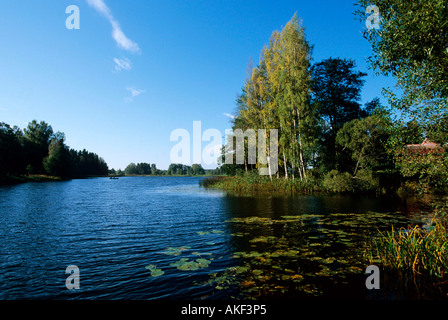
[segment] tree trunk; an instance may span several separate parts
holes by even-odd
[[[288,176],[287,164],[287,161],[284,149],[283,152],[284,165],[285,173],[285,179],[286,179],[290,178]]]

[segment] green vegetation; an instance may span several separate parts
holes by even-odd
[[[415,225],[411,225],[406,228],[392,229],[391,231],[381,232],[372,240],[370,249],[369,258],[371,262],[380,261],[385,267],[410,273],[416,276],[422,275],[446,279],[448,275],[448,202],[442,203],[437,201],[433,204],[434,210],[434,215],[429,224],[423,226]]]
[[[255,164],[248,163],[248,138],[244,140],[245,164],[223,164],[229,148],[223,148],[221,169],[228,177],[211,178],[200,182],[205,187],[215,187],[244,194],[253,193],[287,194],[313,192],[394,194],[415,193],[448,194],[448,92],[447,88],[448,56],[447,40],[448,24],[442,22],[448,14],[448,7],[443,0],[430,0],[407,2],[380,0],[376,2],[382,18],[380,30],[364,30],[363,36],[372,44],[373,56],[369,58],[370,66],[379,74],[394,76],[397,80],[397,92],[385,87],[383,93],[388,99],[389,106],[383,106],[377,97],[362,107],[359,102],[365,74],[356,70],[355,61],[339,58],[328,58],[311,66],[311,47],[306,40],[304,30],[296,15],[282,30],[273,32],[268,45],[263,49],[259,66],[251,69],[238,100],[232,129],[279,129],[279,169],[276,175],[258,176],[258,169],[264,166],[259,161]],[[383,230],[375,236],[370,248],[365,250],[363,256],[387,268],[437,278],[446,278],[448,274],[448,246],[447,217],[439,214],[432,226],[425,228],[410,226],[406,229]],[[366,18],[366,7],[372,3],[366,0],[360,0],[357,14],[363,24]],[[271,259],[254,251],[238,254],[240,258]],[[257,279],[262,275],[272,276],[262,271],[248,279],[249,283],[258,283]],[[253,238],[252,243],[272,243],[273,238]],[[245,265],[243,270],[229,270],[229,276],[244,273],[249,266]],[[222,276],[217,276],[217,283],[221,283]]]
[[[448,267],[448,236],[446,227],[442,222],[438,222],[428,230],[422,229],[416,226],[411,229],[406,229],[394,230],[384,233],[380,233],[380,236],[374,240],[372,250],[376,255],[372,257],[372,262],[377,257],[384,266],[394,269],[402,270],[413,273],[417,275],[424,275],[442,278],[447,277]]]
[[[363,35],[372,43],[374,55],[370,60],[372,67],[385,74],[392,73],[404,91],[402,99],[389,95],[390,106],[383,106],[378,97],[361,107],[360,95],[366,74],[357,70],[354,60],[339,58],[329,58],[314,64],[310,64],[312,47],[306,40],[305,31],[296,15],[286,25],[282,30],[273,32],[269,44],[262,49],[259,66],[249,68],[250,72],[236,103],[232,130],[241,130],[278,129],[278,171],[267,178],[257,176],[256,171],[264,166],[258,158],[255,165],[249,162],[249,137],[244,135],[244,163],[236,164],[236,152],[230,151],[234,142],[230,141],[222,150],[220,172],[233,177],[229,179],[210,179],[202,184],[240,192],[255,191],[285,193],[306,193],[319,191],[341,193],[395,193],[400,189],[424,192],[446,193],[448,182],[448,92],[442,76],[446,70],[447,53],[446,44],[438,39],[431,48],[426,40],[441,32],[446,34],[446,25],[440,26],[436,17],[447,10],[441,1],[425,1],[423,6],[411,5],[412,11],[408,11],[408,3],[398,3],[391,7],[388,1],[380,1],[378,5],[383,18],[384,31],[366,30]],[[368,1],[358,1],[362,9],[357,13],[365,19],[365,9]],[[430,147],[412,148],[407,145],[420,145],[425,141],[433,143]],[[437,77],[433,78],[425,66],[431,66],[430,70],[437,70]],[[417,23],[415,17],[427,17],[421,23]],[[226,164],[224,160],[231,157],[234,164]],[[416,47],[416,42],[421,45],[417,51],[407,50]],[[436,10],[436,16],[427,15],[432,10]],[[421,83],[427,84],[419,95]],[[266,133],[266,137],[269,146],[270,135]],[[427,28],[419,26],[427,23]],[[268,169],[273,165],[268,161]],[[428,37],[421,36],[420,31]]]
[[[384,145],[392,159],[403,183],[403,189],[446,193],[448,182],[448,155],[446,146],[448,141],[448,92],[447,88],[448,62],[448,50],[447,46],[448,24],[442,22],[448,13],[448,8],[444,0],[429,0],[405,2],[384,0],[375,1],[380,13],[382,21],[380,30],[364,30],[364,37],[372,44],[373,54],[369,59],[371,67],[379,74],[392,75],[396,78],[400,96],[389,88],[384,88],[384,92],[389,99],[390,111],[398,115],[389,130],[389,138]],[[446,204],[444,209],[439,211],[433,226],[425,229],[411,226],[406,230],[393,230],[379,235],[374,241],[372,247],[373,255],[389,268],[412,272],[415,275],[426,275],[446,278],[448,269],[447,240]],[[435,148],[415,150],[410,150],[402,145],[421,143],[425,138],[439,145]],[[357,13],[361,20],[365,19],[365,9],[371,2],[364,0],[358,0],[360,8]]]
[[[275,178],[271,179],[267,176],[259,176],[255,171],[251,171],[242,176],[228,177],[218,177],[208,178],[201,181],[199,185],[206,187],[214,187],[241,194],[251,194],[255,193],[260,194],[262,193],[269,194],[285,195],[299,193],[310,193],[314,191],[319,191],[319,188],[308,180],[307,181],[279,179]]]
[[[12,127],[4,122],[0,123],[0,183],[14,183],[30,181],[42,181],[67,179],[79,177],[108,175],[108,167],[105,161],[97,155],[86,150],[78,151],[71,149],[65,145],[65,137],[64,133],[60,132],[55,133],[50,125],[43,121],[39,122],[32,120],[27,127],[22,130],[16,126]]]
[[[157,168],[156,164],[142,163],[130,163],[125,169],[124,171],[119,170],[117,171],[114,169],[109,170],[109,174],[121,176],[125,175],[130,176],[214,176],[218,176],[222,174],[220,168],[212,169],[204,169],[201,164],[194,164],[191,166],[180,164],[176,164],[174,163],[170,164],[167,170],[162,170]]]

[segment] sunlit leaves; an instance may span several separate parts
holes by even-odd
[[[378,72],[386,75],[391,74],[397,79],[397,88],[402,92],[401,96],[389,88],[385,88],[384,92],[388,97],[393,110],[401,112],[405,119],[415,120],[421,125],[426,127],[429,136],[438,134],[432,132],[431,124],[447,114],[448,98],[448,56],[447,52],[448,34],[448,24],[446,23],[448,14],[448,7],[445,0],[400,1],[396,0],[378,0],[374,3],[379,9],[382,21],[380,30],[364,30],[363,35],[372,44],[373,54],[370,58],[370,64]],[[361,21],[365,21],[365,8],[371,4],[371,0],[358,0],[360,8],[357,13]]]

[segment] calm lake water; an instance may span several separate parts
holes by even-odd
[[[43,183],[28,183],[14,186],[0,187],[0,299],[223,299],[242,298],[291,299],[316,297],[370,299],[403,299],[423,294],[430,298],[438,295],[429,289],[417,293],[395,277],[381,276],[381,289],[372,291],[365,288],[365,262],[362,257],[366,242],[378,230],[389,230],[392,224],[398,227],[424,220],[415,204],[396,200],[361,197],[356,198],[329,196],[264,197],[233,196],[219,190],[205,189],[199,186],[200,177],[124,177],[117,180],[102,178]],[[80,290],[66,289],[66,267],[74,264],[80,269]]]

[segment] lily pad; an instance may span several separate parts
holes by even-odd
[[[181,247],[176,248],[174,247],[169,247],[165,249],[166,250],[162,252],[163,254],[176,256],[180,255],[183,251],[186,251],[192,248],[189,246],[183,246]]]
[[[156,265],[151,264],[145,267],[145,268],[151,271],[151,276],[153,277],[157,277],[163,275],[164,273],[165,272],[160,269],[158,269]]]
[[[264,272],[262,270],[256,269],[251,272],[255,275],[260,275]]]
[[[151,264],[145,267],[145,268],[149,270],[155,270],[156,269],[156,265]]]
[[[200,258],[195,261],[191,261],[187,258],[183,258],[178,261],[170,264],[170,266],[175,267],[180,270],[183,271],[193,271],[197,270],[201,268],[207,268],[211,262],[211,261],[206,259]]]
[[[196,259],[197,264],[198,262],[199,267],[203,268],[207,268],[211,262],[211,261],[206,259],[200,258],[201,259]]]
[[[181,258],[181,259],[175,262],[170,264],[170,266],[174,267],[178,267],[184,265],[187,261],[188,263],[189,258]]]
[[[163,275],[164,273],[165,272],[160,269],[155,269],[155,270],[151,272],[151,276],[153,277],[157,277]]]
[[[190,262],[187,262],[178,266],[177,265],[177,269],[184,271],[193,271],[199,269],[199,264],[193,261],[188,261]]]

